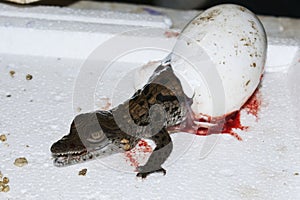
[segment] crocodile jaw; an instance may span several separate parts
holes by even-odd
[[[62,167],[71,165],[95,159],[96,158],[101,158],[117,153],[125,152],[122,148],[120,148],[113,144],[107,144],[106,146],[99,149],[93,149],[88,151],[86,150],[75,152],[56,153],[52,153],[52,157],[54,158],[54,162],[53,160],[54,165],[58,167]]]

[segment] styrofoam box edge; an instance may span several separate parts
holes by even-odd
[[[151,28],[158,28],[168,30],[172,23],[167,16],[155,16],[149,15],[148,17],[144,14],[139,15],[135,14],[106,11],[82,10],[76,9],[40,6],[31,8],[21,9],[5,5],[0,3],[0,44],[0,53],[4,54],[51,57],[78,59],[86,59],[93,50],[113,36],[122,32],[146,27]],[[277,38],[271,37],[267,39],[269,43],[268,47],[266,67],[266,72],[281,71],[286,71],[292,63],[299,50],[299,41],[287,38]],[[169,38],[162,34],[159,42],[163,43],[171,49],[174,42],[175,38]],[[142,55],[133,60],[126,60],[126,62],[143,62],[143,59],[152,60],[157,58],[157,54],[152,58],[147,52],[147,55]],[[156,36],[146,35],[135,35],[127,37],[138,37],[155,41]],[[161,58],[166,57],[163,54]]]

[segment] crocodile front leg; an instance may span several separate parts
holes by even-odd
[[[173,147],[173,144],[170,136],[165,127],[154,136],[153,136],[150,139],[154,141],[156,145],[156,147],[150,156],[147,162],[144,166],[139,166],[138,168],[138,172],[137,177],[146,178],[149,174],[157,172],[162,172],[165,176],[166,172],[167,171],[160,166],[166,161],[172,151]]]

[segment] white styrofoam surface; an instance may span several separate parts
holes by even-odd
[[[300,173],[300,151],[299,122],[299,86],[300,64],[299,43],[290,44],[285,40],[269,38],[272,45],[280,50],[280,45],[298,49],[288,51],[283,49],[277,52],[269,48],[270,55],[280,55],[284,58],[289,58],[289,61],[282,59],[285,68],[266,73],[260,90],[263,102],[258,121],[244,112],[242,116],[242,124],[251,126],[248,132],[239,132],[245,141],[240,142],[229,136],[220,136],[218,143],[210,154],[204,158],[199,155],[205,140],[215,136],[201,137],[180,133],[171,136],[176,144],[171,159],[166,163],[167,175],[155,174],[142,181],[136,178],[133,170],[126,161],[125,155],[120,154],[104,160],[97,160],[64,168],[53,167],[49,149],[52,143],[68,132],[70,123],[76,113],[73,112],[73,88],[83,62],[80,58],[76,59],[72,56],[65,56],[57,46],[52,44],[54,53],[57,47],[57,54],[53,53],[47,58],[47,51],[34,44],[41,49],[43,54],[36,55],[31,53],[32,49],[24,44],[22,51],[29,50],[29,55],[18,53],[14,54],[13,49],[6,51],[3,47],[0,53],[0,111],[1,115],[0,132],[6,134],[8,139],[6,143],[0,142],[0,170],[4,175],[9,177],[11,191],[7,193],[0,193],[0,199],[124,199],[300,199],[300,177],[294,173]],[[0,34],[7,32],[5,39],[0,39],[7,48],[14,43],[14,34],[26,33],[25,29],[21,30],[12,26],[10,30],[5,30],[5,26],[1,26]],[[13,161],[19,157],[27,157],[29,164],[21,168],[14,166]],[[120,70],[127,70],[133,63],[120,63]],[[78,171],[84,168],[89,169],[86,176],[78,176]],[[111,83],[115,83],[118,79],[118,74],[114,73],[111,78]],[[72,32],[65,32],[54,32],[59,35],[72,36]],[[27,81],[25,77],[28,73],[33,75],[33,80]],[[51,36],[52,30],[45,30],[42,34]],[[38,34],[38,29],[33,28],[29,30],[33,34]],[[16,73],[13,79],[9,74],[10,69]],[[1,20],[10,22],[10,18],[2,17]],[[128,92],[123,98],[130,96],[132,92]],[[189,143],[183,146],[180,141]],[[67,48],[65,43],[61,48]],[[55,41],[55,37],[48,41]],[[269,57],[270,63],[274,59]],[[74,44],[79,45],[74,39]],[[29,41],[34,41],[32,37]]]

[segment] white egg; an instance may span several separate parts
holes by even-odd
[[[261,79],[264,69],[267,45],[266,35],[263,27],[257,16],[247,9],[237,5],[225,4],[213,7],[208,9],[191,20],[181,33],[170,57],[170,63],[176,74],[180,79],[185,92],[189,97],[193,96],[193,102],[192,109],[197,116],[207,116],[216,117],[225,115],[231,113],[240,109],[253,93],[257,87]]]

